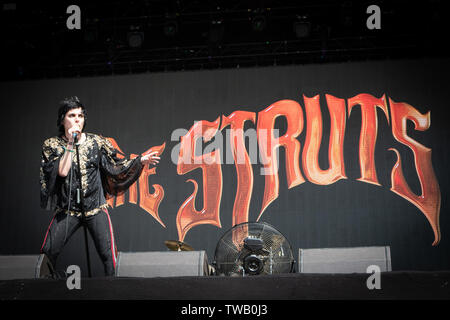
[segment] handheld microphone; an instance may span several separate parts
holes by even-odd
[[[73,132],[72,135],[75,142],[77,142],[77,140],[78,134],[75,132]]]

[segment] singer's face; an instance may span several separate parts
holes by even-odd
[[[66,132],[71,128],[75,126],[76,126],[81,132],[84,126],[84,116],[83,112],[81,108],[75,108],[70,110],[66,113],[66,114],[63,120],[63,124]]]

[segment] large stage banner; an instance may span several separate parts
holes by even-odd
[[[87,109],[88,117],[86,131],[103,135],[124,155],[133,158],[144,152],[157,151],[161,158],[159,166],[146,167],[138,181],[123,195],[108,199],[118,251],[165,251],[164,241],[173,239],[186,242],[198,250],[206,250],[211,263],[218,240],[232,226],[246,222],[264,221],[272,225],[286,237],[293,249],[374,246],[391,246],[392,270],[440,270],[450,268],[450,250],[447,194],[449,185],[447,103],[449,60],[397,60],[297,66],[112,76],[108,77],[11,82],[3,83],[0,92],[5,122],[1,127],[4,145],[2,181],[7,184],[1,195],[0,254],[37,254],[45,229],[54,215],[39,208],[39,161],[42,142],[56,133],[55,123],[59,101],[66,96],[78,96]],[[61,257],[60,265],[85,264],[81,233],[73,237]],[[99,274],[102,263],[94,261]]]

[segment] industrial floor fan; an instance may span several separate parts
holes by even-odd
[[[214,264],[216,275],[233,276],[262,275],[286,273],[294,272],[294,260],[292,250],[290,244],[284,236],[272,226],[266,223],[252,222],[246,222],[235,226],[227,231],[219,241],[216,247],[214,260]]]

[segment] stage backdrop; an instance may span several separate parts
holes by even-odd
[[[0,254],[38,254],[53,213],[39,208],[39,170],[42,142],[55,134],[58,102],[68,96],[77,95],[88,110],[86,131],[112,138],[126,155],[138,154],[152,147],[165,144],[157,170],[145,170],[143,178],[122,198],[113,199],[110,212],[119,251],[166,251],[164,240],[181,239],[198,250],[206,250],[209,260],[213,260],[216,245],[221,236],[235,223],[246,221],[264,221],[274,226],[289,240],[297,260],[299,248],[391,246],[392,270],[441,270],[450,268],[449,169],[449,60],[400,60],[204,71],[156,73],[87,78],[59,79],[0,83],[2,155],[1,181]],[[60,258],[58,267],[62,269],[71,264],[78,264],[87,276],[83,234],[80,229],[70,240]],[[280,130],[266,143],[239,135],[255,136],[272,128]],[[90,244],[94,276],[102,275],[101,264],[91,240]],[[233,162],[233,150],[242,150],[245,145],[250,156],[241,158],[238,167]],[[200,148],[183,162],[179,152],[186,156],[195,143]]]

